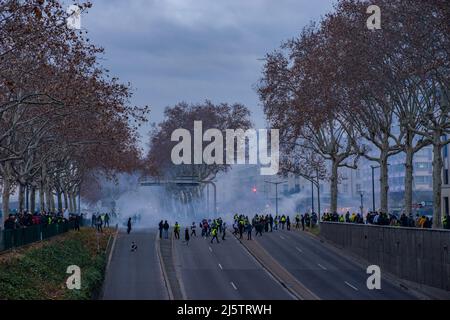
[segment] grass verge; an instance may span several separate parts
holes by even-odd
[[[96,298],[100,291],[103,282],[106,263],[105,252],[109,237],[113,230],[107,230],[98,236],[92,228],[82,228],[80,232],[72,231],[45,241],[33,244],[27,247],[16,250],[0,256],[0,300],[4,299],[59,300],[86,300]],[[65,273],[70,265],[80,266],[81,272],[81,290],[69,290],[66,285],[66,281],[70,274]]]

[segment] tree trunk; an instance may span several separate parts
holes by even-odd
[[[19,207],[19,212],[23,212],[25,208],[25,185],[19,182],[19,193],[18,197]]]
[[[55,191],[57,192],[57,201],[58,211],[61,212],[63,211],[62,194],[60,190]]]
[[[51,211],[54,212],[56,212],[55,199],[55,197],[54,197],[52,189],[51,188],[49,189],[50,199]]]
[[[75,194],[72,194],[72,198],[73,206],[72,204],[73,209],[73,213],[76,213],[77,211],[76,196]]]
[[[63,193],[64,201],[64,207],[65,209],[69,209],[68,199],[67,195],[67,191],[65,189]]]
[[[330,203],[330,209],[331,213],[335,213],[337,212],[337,208],[338,188],[338,165],[337,161],[334,158],[332,161],[332,165],[330,181],[330,192],[331,196]]]
[[[386,151],[381,151],[380,158],[380,212],[387,213],[388,211],[388,195],[389,191],[388,174],[388,152]]]
[[[36,187],[34,185],[31,187],[30,194],[30,211],[33,215],[34,214],[36,207],[35,208],[36,202]]]
[[[440,135],[435,133],[433,139],[433,167],[432,171],[433,177],[433,228],[442,228],[441,201],[442,175],[443,164],[442,155],[442,145],[440,139]]]
[[[44,197],[45,192],[44,188],[44,184],[45,183],[41,182],[41,185],[39,189],[40,203],[40,211],[43,212],[41,211],[45,210],[45,195]]]
[[[8,179],[6,177],[3,181],[2,199],[2,203],[3,221],[5,221],[6,220],[9,214],[9,209],[10,189],[10,183]]]
[[[70,193],[68,193],[69,208],[69,212],[72,213],[73,213],[73,207],[72,194]]]
[[[51,202],[51,193],[50,188],[47,182],[46,181],[45,188],[46,203],[46,207],[48,211],[52,211]]]
[[[412,211],[412,207],[413,185],[413,163],[414,151],[412,145],[412,139],[410,138],[411,134],[409,134],[405,145],[405,155],[406,153],[405,166],[404,197],[405,214],[409,215]]]

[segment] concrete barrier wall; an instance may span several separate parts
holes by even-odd
[[[343,223],[321,222],[320,236],[342,248],[350,251],[372,264],[380,266],[381,270],[385,270],[403,279],[430,286],[450,291],[450,230],[439,230],[396,227]]]

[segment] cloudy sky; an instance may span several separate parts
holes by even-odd
[[[82,28],[88,30],[90,40],[106,49],[103,64],[110,69],[112,75],[117,76],[124,82],[131,82],[135,92],[132,103],[136,105],[151,105],[151,122],[159,122],[162,118],[164,108],[182,101],[199,102],[209,99],[215,102],[243,103],[252,111],[254,124],[260,128],[265,126],[264,116],[254,88],[261,74],[263,62],[261,58],[276,48],[285,40],[294,37],[310,20],[316,20],[332,9],[333,1],[329,0],[131,0],[93,0],[94,7],[87,14],[82,16]],[[148,126],[143,128],[141,134],[147,137]],[[146,148],[147,139],[143,138],[142,147]]]

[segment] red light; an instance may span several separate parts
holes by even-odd
[[[256,187],[253,187],[252,190],[252,192],[256,193],[257,191]]]

